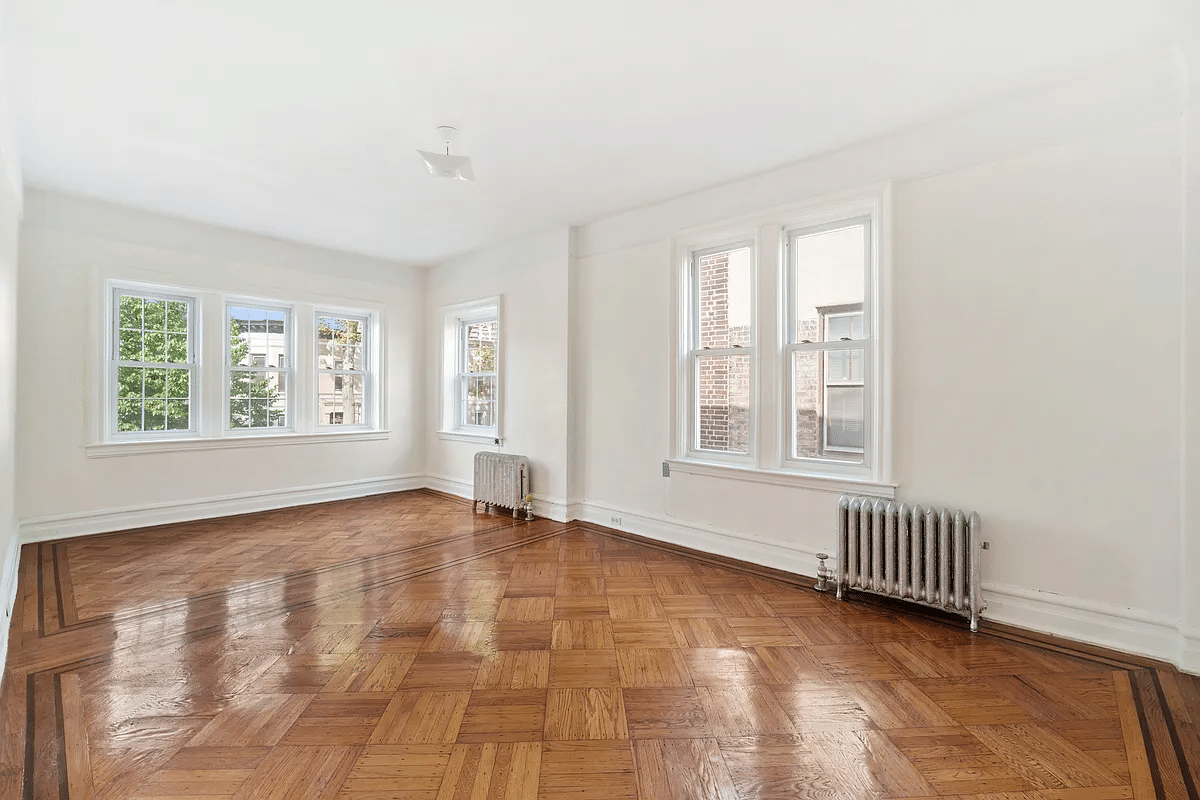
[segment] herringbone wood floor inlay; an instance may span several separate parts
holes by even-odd
[[[888,605],[837,601],[785,576],[590,526],[472,514],[469,504],[429,492],[415,492],[25,547],[0,718],[0,797],[57,800],[330,798],[340,800],[513,800],[543,798],[758,800],[789,798],[1016,800],[1199,799],[1195,771],[1200,759],[1200,682],[1169,669],[1110,653],[1080,652],[1002,630],[972,635],[961,626]]]

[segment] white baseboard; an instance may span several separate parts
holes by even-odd
[[[8,636],[18,588],[18,575],[20,555],[20,542],[14,526],[9,537],[9,543],[3,555],[3,562],[0,574],[0,600],[3,604],[3,615],[0,619],[0,674],[3,674],[7,654]]]
[[[449,476],[428,474],[423,476],[424,487],[470,500],[473,495],[473,486],[471,481],[454,478]]]
[[[817,567],[816,550],[792,543],[788,543],[660,517],[640,514],[594,502],[571,504],[572,518],[625,531],[645,537],[710,553],[803,575],[813,575]]]
[[[1200,676],[1200,630],[1184,630],[1180,634],[1181,651],[1177,666],[1181,671]]]
[[[26,519],[20,522],[20,541],[28,543],[232,515],[422,488],[426,485],[423,475],[406,475],[328,483],[317,485],[190,500]]]
[[[21,520],[19,532],[4,555],[3,571],[0,575],[0,597],[8,612],[0,622],[0,665],[7,645],[7,629],[15,596],[20,544],[289,507],[413,489],[428,488],[468,499],[472,498],[472,482],[443,475],[413,474],[167,503]],[[1200,674],[1200,630],[1181,630],[1176,620],[1126,608],[1011,585],[984,582],[985,619],[1082,642],[1171,662],[1185,672]],[[817,550],[797,543],[780,541],[657,516],[641,514],[595,502],[568,503],[562,498],[534,498],[534,515],[561,522],[578,519],[665,542],[802,575],[815,573]]]
[[[1177,620],[1133,609],[1010,585],[984,582],[985,618],[1027,629],[1116,650],[1180,664],[1181,635]]]
[[[425,476],[425,487],[470,500],[473,496],[473,482],[444,475],[430,475]],[[564,523],[575,517],[568,517],[568,508],[565,500],[556,498],[547,498],[534,495],[534,516]]]
[[[984,582],[982,589],[986,608],[984,618],[1026,629],[1128,653],[1142,655],[1176,664],[1183,671],[1200,675],[1200,631],[1181,632],[1176,620],[1131,609],[1010,585]],[[637,513],[598,503],[585,502],[569,506],[570,517],[707,552],[804,575],[812,575],[816,568],[816,549],[793,543],[786,543]]]

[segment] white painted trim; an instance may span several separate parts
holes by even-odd
[[[6,663],[8,636],[18,588],[18,572],[20,556],[20,542],[18,536],[13,535],[3,558],[3,562],[0,568],[0,600],[3,604],[3,614],[0,618],[0,674],[2,674]]]
[[[1200,676],[1200,629],[1194,629],[1181,631],[1180,638],[1180,655],[1176,665],[1181,671]]]
[[[325,433],[228,433],[225,437],[155,440],[142,439],[125,442],[112,442],[88,445],[84,450],[88,458],[102,458],[156,453],[286,445],[387,440],[391,434],[391,430],[363,430],[359,431],[341,431]]]
[[[867,494],[894,500],[896,485],[848,478],[828,477],[795,473],[784,470],[766,470],[730,465],[704,463],[686,460],[672,459],[667,462],[673,472],[787,487],[823,491],[838,494]]]
[[[645,515],[599,503],[584,502],[572,506],[573,518],[625,531],[661,541],[803,575],[813,573],[817,567],[816,550],[800,545],[727,531],[711,526],[687,524],[661,517]],[[612,524],[613,516],[621,519],[620,525]]]
[[[471,481],[464,480],[443,475],[425,475],[426,488],[439,491],[469,500],[473,498],[473,485]],[[534,494],[534,516],[564,523],[577,517],[568,515],[568,505],[564,498],[547,498]]]
[[[495,445],[503,441],[492,435],[476,434],[472,434],[454,431],[437,430],[435,433],[438,439],[450,441],[457,441],[485,445]]]
[[[984,582],[982,586],[986,611],[983,618],[1030,630],[1179,664],[1181,635],[1177,621],[1168,617],[1130,608],[1012,585]]]
[[[1177,620],[1148,612],[1016,586],[985,582],[982,586],[986,609],[984,619],[1132,654],[1142,655],[1176,664],[1182,671],[1200,674],[1200,630],[1180,631]],[[809,547],[636,513],[599,503],[585,502],[569,506],[570,518],[627,531],[653,539],[802,575],[816,571],[816,550]],[[622,520],[619,525],[613,522],[614,516]]]
[[[29,519],[20,521],[20,542],[27,543],[240,514],[423,488],[425,484],[423,476],[414,474],[328,483],[310,486],[247,493],[184,501],[161,503],[90,512],[82,512]]]
[[[425,488],[431,489],[471,500],[473,496],[473,485],[471,481],[456,478],[449,476],[428,474],[423,477],[425,481]]]

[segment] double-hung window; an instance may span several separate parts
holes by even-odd
[[[889,492],[889,397],[886,364],[888,187],[867,194],[848,196],[800,208],[780,210],[681,235],[676,240],[679,324],[672,452],[679,468],[709,474],[726,466],[760,474],[754,479],[806,485],[812,479],[874,484],[881,494]]]
[[[144,289],[114,287],[111,294],[113,328],[111,332],[107,430],[109,435],[138,434],[179,435],[197,430],[192,399],[195,394],[197,363],[195,355],[195,298],[187,295]]]
[[[495,316],[485,319],[467,320],[460,323],[460,371],[457,381],[459,393],[459,426],[465,428],[494,429],[496,422],[498,375],[497,365],[499,324]]]
[[[872,225],[869,215],[788,232],[788,341],[785,348],[790,373],[788,458],[819,468],[822,461],[864,465],[867,455],[867,440],[872,432],[869,416],[867,367],[873,356],[869,318],[863,311],[871,275]]]
[[[721,456],[749,456],[752,451],[752,430],[751,387],[754,369],[751,291],[754,263],[753,243],[738,243],[692,252],[690,268],[690,345],[688,357],[692,379],[691,438],[689,446],[692,451]]]
[[[96,390],[95,439],[87,454],[100,457],[163,448],[190,449],[212,447],[217,439],[236,446],[303,435],[342,435],[349,438],[369,437],[380,432],[382,344],[378,311],[323,308],[309,302],[245,298],[205,290],[110,280],[105,284],[107,335],[96,345],[104,381]]]
[[[369,390],[369,339],[366,335],[368,320],[364,317],[330,313],[318,313],[316,323],[318,402],[318,425],[364,426],[367,421],[366,397]]]
[[[288,400],[291,308],[231,303],[226,303],[226,311],[228,330],[228,377],[227,381],[228,425],[230,429],[285,428],[291,425]]]
[[[478,440],[491,440],[499,437],[501,410],[501,325],[499,297],[460,304],[444,309],[443,330],[442,415],[439,434],[451,437]]]

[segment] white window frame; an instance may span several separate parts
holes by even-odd
[[[377,358],[378,320],[374,313],[360,309],[337,308],[321,306],[314,309],[312,338],[313,352],[313,383],[311,391],[315,424],[318,431],[375,430],[379,423],[379,365]],[[359,321],[362,326],[362,369],[322,368],[319,362],[319,338],[318,321],[322,316]],[[340,377],[359,375],[363,380],[363,402],[362,422],[357,424],[330,423],[322,419],[319,410],[319,391],[320,377],[324,374]]]
[[[104,378],[104,425],[105,437],[114,441],[150,441],[198,435],[201,405],[198,353],[200,336],[199,315],[199,297],[180,288],[141,283],[112,281],[108,283],[106,321],[106,348]],[[189,428],[185,430],[141,431],[123,432],[118,430],[118,367],[162,368],[171,369],[187,368],[189,372]],[[118,301],[122,295],[174,302],[186,302],[188,307],[188,361],[183,363],[121,361],[120,356],[120,316]]]
[[[387,439],[385,398],[381,396],[385,368],[382,309],[338,307],[302,300],[287,300],[117,276],[95,275],[93,287],[97,301],[91,308],[92,325],[103,328],[104,335],[94,337],[93,391],[89,392],[90,443],[84,447],[88,458],[118,457],[149,453],[300,444],[312,441],[366,441]],[[117,371],[119,364],[119,310],[116,303],[120,294],[189,302],[189,363],[167,365],[171,368],[191,368],[189,430],[118,432]],[[288,412],[292,423],[287,427],[233,429],[229,427],[228,381],[229,363],[228,307],[232,305],[291,310],[288,361]],[[315,326],[317,314],[364,319],[364,365],[369,376],[364,381],[364,425],[316,425],[317,355]]]
[[[828,444],[828,427],[829,391],[830,387],[841,388],[849,388],[858,387],[863,389],[864,395],[864,408],[866,408],[867,389],[864,374],[862,379],[858,381],[850,380],[832,383],[825,371],[828,367],[823,362],[821,376],[822,408],[826,410],[826,424],[821,425],[821,450],[826,451],[844,453],[865,453],[866,435],[864,429],[864,448],[856,448],[836,446]],[[865,315],[861,309],[856,311],[844,311],[821,314],[821,322],[824,327],[832,318],[861,317]],[[823,352],[827,356],[833,350],[827,347]],[[790,446],[794,437],[794,429],[788,445]],[[823,341],[830,342],[825,336],[823,326]],[[867,369],[864,355],[863,372]],[[789,330],[794,330],[794,319]]]
[[[753,312],[751,318],[749,343],[745,346],[715,349],[701,348],[699,304],[701,291],[699,261],[708,255],[745,248],[750,250],[752,262],[756,259],[756,244],[753,238],[741,238],[719,244],[689,249],[687,282],[688,350],[686,370],[688,374],[686,419],[688,432],[687,456],[692,459],[753,466],[756,452],[755,442],[758,417],[756,399],[756,377],[755,340],[757,328]],[[746,453],[701,449],[699,379],[698,365],[702,357],[740,356],[749,358],[749,433]],[[752,270],[750,296],[753,304],[757,279],[756,270]]]
[[[892,399],[891,378],[891,184],[887,183],[822,197],[800,205],[771,209],[713,225],[681,231],[672,240],[672,326],[675,332],[671,348],[671,434],[669,463],[673,471],[829,491],[864,491],[887,497],[894,496],[895,484],[891,482]],[[792,458],[792,353],[803,344],[793,341],[791,241],[795,233],[865,217],[870,219],[870,249],[863,302],[864,333],[870,332],[870,345],[848,341],[833,348],[864,348],[865,464]],[[755,242],[752,291],[751,456],[736,458],[694,448],[691,438],[694,424],[694,371],[690,363],[695,343],[692,276],[694,254],[747,241]]]
[[[504,343],[506,334],[502,311],[501,297],[495,296],[444,307],[442,311],[442,366],[440,380],[440,420],[437,434],[439,438],[482,443],[497,443],[501,440],[504,408]],[[465,399],[463,392],[466,358],[465,330],[468,324],[494,320],[498,328],[495,377],[496,407],[493,426],[479,426],[466,424],[464,419]]]
[[[295,356],[296,338],[294,304],[286,304],[278,301],[225,295],[222,303],[224,342],[224,376],[222,388],[224,410],[222,423],[224,434],[230,436],[253,435],[268,435],[272,433],[293,432],[297,429],[295,414],[296,406],[294,395],[296,383]],[[285,315],[286,363],[284,367],[273,367],[269,365],[236,367],[231,363],[232,343],[228,335],[229,311],[232,307],[282,311]],[[233,428],[230,423],[232,400],[229,392],[233,371],[253,372],[265,375],[282,373],[287,390],[285,394],[285,413],[286,425],[243,428]]]

